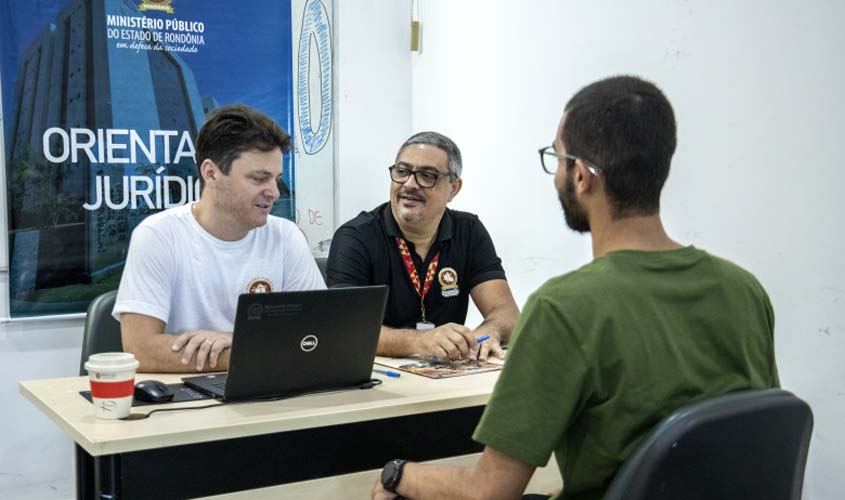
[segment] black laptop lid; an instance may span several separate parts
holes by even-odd
[[[229,367],[224,400],[238,400],[271,397],[354,386],[370,380],[371,373],[387,298],[388,287],[382,285],[305,291],[239,295]]]

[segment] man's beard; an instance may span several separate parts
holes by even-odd
[[[403,221],[407,223],[414,223],[419,222],[424,219],[424,214],[418,213],[409,213],[400,208],[399,210],[399,214]],[[424,204],[427,200],[425,196],[417,189],[405,190],[403,189],[397,196],[409,196],[417,198]],[[401,198],[399,198],[398,203],[401,203]]]
[[[400,216],[404,222],[409,223],[415,223],[423,220],[424,216],[423,214],[402,212],[401,211]]]
[[[585,233],[590,231],[589,221],[586,213],[575,198],[575,193],[574,182],[572,181],[571,172],[568,172],[566,178],[565,185],[563,191],[558,193],[560,202],[564,213],[565,220],[569,228],[580,233]]]

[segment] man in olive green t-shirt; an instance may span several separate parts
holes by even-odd
[[[582,89],[567,104],[553,145],[539,151],[545,172],[555,175],[555,184],[568,226],[577,232],[591,232],[595,260],[575,271],[549,280],[528,299],[515,328],[505,366],[473,438],[486,446],[478,464],[471,468],[424,465],[391,461],[373,489],[372,498],[389,499],[396,493],[409,498],[519,498],[536,467],[545,465],[554,452],[564,484],[556,499],[600,499],[619,466],[651,428],[674,409],[694,401],[734,391],[779,386],[773,343],[774,315],[766,292],[752,275],[736,265],[691,246],[683,246],[668,237],[659,216],[659,199],[676,145],[674,114],[670,104],[656,85],[628,76],[604,79]]]

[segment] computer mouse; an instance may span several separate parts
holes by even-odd
[[[155,380],[144,380],[139,382],[135,386],[134,397],[142,401],[153,402],[163,402],[171,400],[174,395],[167,385],[162,382]]]

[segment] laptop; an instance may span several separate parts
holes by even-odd
[[[187,386],[225,401],[237,401],[281,397],[361,386],[371,381],[371,374],[388,294],[388,286],[380,285],[303,291],[240,295],[238,299],[228,373],[189,377],[181,379]]]

